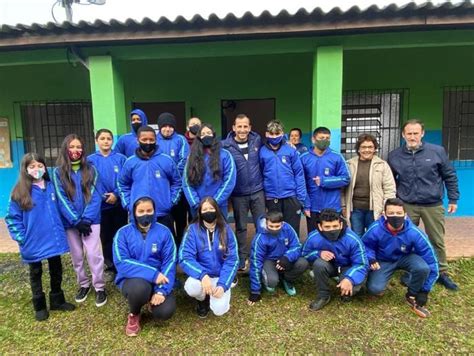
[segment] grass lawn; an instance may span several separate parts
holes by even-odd
[[[127,312],[127,305],[120,293],[112,284],[108,285],[109,301],[104,307],[95,308],[93,294],[72,313],[51,312],[48,321],[36,323],[32,309],[27,267],[22,265],[17,254],[0,254],[0,353],[37,353],[41,352],[96,353],[166,352],[211,353],[276,353],[297,352],[318,354],[339,352],[346,353],[463,353],[474,352],[474,259],[461,260],[451,264],[451,270],[461,287],[460,292],[452,293],[437,285],[430,296],[429,307],[433,317],[423,320],[415,315],[404,302],[404,289],[398,284],[398,274],[392,281],[388,291],[382,299],[371,299],[364,295],[359,296],[350,304],[342,304],[337,297],[321,312],[311,312],[307,306],[314,297],[314,288],[308,275],[297,285],[298,296],[289,298],[281,288],[272,296],[264,294],[262,302],[252,307],[245,305],[248,294],[248,277],[242,277],[237,287],[233,289],[232,306],[229,313],[219,318],[212,315],[201,321],[194,312],[194,302],[185,296],[182,290],[177,292],[178,310],[170,321],[163,323],[155,322],[145,315],[141,334],[135,338],[129,338],[123,335]],[[63,262],[65,273],[63,284],[68,301],[72,301],[76,289],[75,278],[69,257],[65,255]],[[45,290],[49,292],[49,278],[47,271],[43,275]]]

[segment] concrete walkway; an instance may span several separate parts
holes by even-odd
[[[474,257],[474,218],[446,218],[446,234],[445,238],[448,257],[450,259],[457,259],[463,257]],[[4,220],[0,218],[0,253],[13,252],[18,252],[18,246],[9,236]],[[304,239],[306,236],[306,228],[304,219],[302,219],[301,234]],[[253,235],[254,233],[253,225],[249,225],[249,234]]]

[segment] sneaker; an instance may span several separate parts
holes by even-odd
[[[459,288],[457,284],[452,280],[446,272],[441,272],[443,273],[440,273],[438,278],[436,282],[442,285],[447,289],[450,290],[455,291],[459,290]]]
[[[349,295],[345,295],[340,297],[341,301],[341,302],[346,303],[347,303],[351,302],[353,297]]]
[[[107,282],[112,282],[114,281],[116,276],[116,272],[115,271],[111,269],[108,269],[104,271],[104,280]]]
[[[274,293],[276,289],[277,288],[273,288],[268,286],[264,284],[264,286],[267,292],[270,293]]]
[[[309,306],[310,310],[315,311],[321,310],[325,306],[329,303],[331,299],[330,297],[325,297],[327,298],[319,298],[312,302],[311,303]]]
[[[291,282],[289,282],[284,279],[283,280],[283,286],[284,288],[286,293],[290,296],[295,296],[296,294],[296,290],[294,286]]]
[[[133,337],[137,336],[141,329],[140,324],[140,315],[135,315],[131,313],[128,316],[127,324],[125,330],[127,336]]]
[[[90,287],[81,287],[78,291],[75,297],[75,301],[78,303],[82,303],[83,302],[87,299],[90,289]]]
[[[245,272],[248,268],[249,261],[246,259],[241,259],[239,263],[238,272]]]
[[[238,282],[238,277],[236,276],[231,284],[231,288],[233,288],[237,286]]]
[[[100,307],[106,304],[107,302],[107,295],[105,291],[106,290],[98,290],[100,291],[96,291],[96,296],[95,303],[97,307]]]
[[[407,304],[411,307],[412,311],[420,317],[423,318],[429,317],[431,314],[426,307],[417,305],[416,300],[414,296],[406,296],[406,300]]]
[[[198,301],[197,308],[196,306],[196,311],[199,317],[202,318],[206,318],[208,315],[210,311],[209,300],[209,296],[208,296],[202,301]]]

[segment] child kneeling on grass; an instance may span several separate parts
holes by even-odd
[[[69,248],[67,243],[65,230],[62,223],[55,191],[49,177],[44,159],[35,153],[27,153],[22,159],[19,179],[12,192],[5,221],[11,236],[19,244],[22,261],[29,264],[30,276],[30,283],[33,297],[32,299],[36,320],[40,321],[45,320],[49,317],[42,285],[42,260],[48,259],[51,290],[49,294],[50,310],[71,311],[75,309],[74,305],[66,302],[61,286],[62,280],[62,265],[60,255],[68,252]]]
[[[297,234],[290,224],[283,222],[283,214],[275,211],[271,211],[266,214],[264,218],[259,219],[257,226],[257,233],[252,243],[250,258],[250,271],[251,293],[248,299],[248,304],[252,305],[261,299],[261,294],[260,296],[262,281],[265,288],[268,292],[273,293],[281,278],[285,290],[288,295],[292,296],[296,295],[296,291],[294,283],[298,277],[302,275],[307,268],[308,264],[306,260],[301,257],[301,246]]]
[[[232,230],[225,220],[217,203],[213,198],[208,196],[203,199],[197,209],[197,216],[192,224],[188,228],[184,236],[180,249],[179,256],[180,266],[189,277],[186,281],[184,288],[188,295],[198,300],[196,311],[199,317],[205,318],[211,309],[215,315],[220,316],[228,312],[230,308],[231,289],[237,272],[239,262],[236,238]]]
[[[149,308],[155,319],[164,320],[170,319],[176,309],[176,301],[172,292],[175,280],[176,266],[176,248],[172,232],[165,226],[156,222],[156,213],[155,202],[149,197],[141,197],[136,200],[132,208],[131,222],[119,230],[114,238],[113,253],[114,263],[117,270],[116,283],[129,303],[129,311],[126,329],[126,336],[137,336],[141,328],[140,323],[142,305],[149,304]]]

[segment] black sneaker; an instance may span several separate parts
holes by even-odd
[[[407,304],[411,307],[412,311],[420,317],[422,318],[426,318],[430,316],[431,314],[426,307],[418,305],[414,296],[412,296],[406,295],[406,300]]]
[[[446,272],[442,272],[444,273],[440,273],[438,278],[436,282],[442,285],[447,289],[450,290],[455,291],[459,290],[459,288],[457,284],[452,280]]]
[[[197,308],[196,306],[196,311],[199,317],[202,318],[206,318],[208,315],[210,311],[209,301],[210,302],[209,296],[205,296],[207,297],[202,301],[198,301]]]
[[[325,298],[319,298],[312,302],[311,303],[309,307],[311,311],[316,311],[320,310],[330,302],[331,298],[332,297],[327,297]]]
[[[351,302],[353,297],[349,295],[345,295],[340,297],[341,301],[341,302],[346,303],[347,303]]]
[[[107,302],[107,295],[105,291],[106,290],[99,290],[101,291],[96,291],[96,298],[95,303],[97,307],[100,307],[106,304]]]
[[[88,294],[90,290],[90,287],[81,287],[78,291],[75,297],[75,301],[78,303],[80,303],[84,302],[87,298]]]

